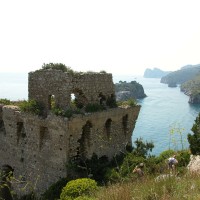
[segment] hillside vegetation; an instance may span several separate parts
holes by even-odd
[[[185,94],[189,95],[193,95],[200,94],[200,74],[198,75],[191,80],[190,80],[186,82],[181,85],[181,92],[182,90]]]
[[[198,104],[200,103],[200,65],[189,65],[182,67],[180,70],[173,72],[162,78],[161,79],[161,83],[165,83],[168,84],[169,87],[176,87],[178,83],[179,84],[181,85],[181,91],[183,92],[190,97],[189,99],[189,103]]]
[[[181,69],[174,72],[172,72],[167,75],[163,77],[162,77],[160,82],[162,83],[169,84],[183,84],[183,83],[192,79],[200,73],[200,65],[193,65],[195,66],[190,66],[189,68],[189,66],[181,68]]]

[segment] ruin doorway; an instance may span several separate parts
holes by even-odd
[[[91,143],[91,133],[92,125],[90,121],[87,121],[85,125],[82,128],[82,133],[81,138],[77,141],[81,144],[80,145],[78,149],[78,152],[77,153],[80,158],[85,159],[86,159],[90,151]]]

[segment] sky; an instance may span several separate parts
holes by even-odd
[[[188,64],[200,64],[200,16],[199,12],[200,4],[200,0],[83,0],[4,0],[0,0],[0,73],[5,72],[30,72],[41,68],[44,63],[62,63],[76,71],[94,71],[98,72],[102,70],[118,75],[142,75],[146,68],[159,68],[165,71],[175,71]]]

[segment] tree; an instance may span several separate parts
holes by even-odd
[[[194,122],[193,126],[191,130],[192,130],[193,134],[188,134],[188,138],[189,146],[190,149],[192,154],[195,155],[200,155],[200,112],[199,114],[195,120],[195,124]]]
[[[136,146],[133,147],[133,151],[132,151],[134,155],[139,156],[146,158],[148,155],[149,157],[149,151],[152,152],[152,150],[154,147],[154,146],[153,142],[144,142],[142,138],[139,138],[138,140],[138,137],[134,143]]]

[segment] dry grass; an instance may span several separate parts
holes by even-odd
[[[173,177],[168,179],[157,182],[155,181],[155,177],[146,177],[140,180],[132,180],[126,183],[120,183],[111,185],[106,187],[102,187],[95,195],[95,200],[180,200],[200,200],[200,177],[196,175],[192,175],[188,174],[178,178]]]

